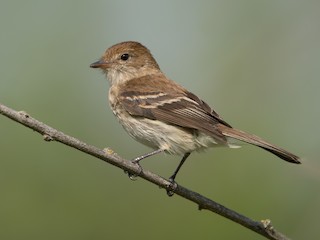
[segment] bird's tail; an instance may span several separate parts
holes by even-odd
[[[267,142],[259,137],[242,131],[237,129],[231,128],[222,124],[216,124],[217,128],[221,131],[224,136],[239,140],[259,147],[274,154],[280,158],[286,161],[293,163],[300,164],[300,158],[297,156],[283,149],[272,144]]]

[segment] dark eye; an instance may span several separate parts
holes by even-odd
[[[129,54],[125,53],[126,54],[122,54],[120,58],[121,58],[121,60],[125,61],[129,59]]]

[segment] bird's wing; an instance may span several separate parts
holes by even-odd
[[[123,107],[132,115],[165,122],[172,125],[176,125],[185,128],[198,130],[211,136],[220,142],[226,143],[226,138],[218,128],[214,127],[219,123],[231,127],[215,112],[204,102],[195,95],[189,92],[177,84],[169,80],[162,76],[158,76],[151,75],[133,79],[126,83],[119,95],[120,101]]]

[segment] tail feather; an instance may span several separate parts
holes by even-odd
[[[251,144],[259,147],[274,154],[275,155],[284,160],[293,163],[300,164],[301,162],[299,157],[283,149],[272,144],[267,142],[261,138],[257,136],[232,128],[229,127],[222,124],[218,124],[217,127],[222,133],[224,135],[228,137],[232,138]]]

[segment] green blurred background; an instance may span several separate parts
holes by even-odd
[[[235,127],[257,134],[303,157],[305,162],[300,166],[287,163],[262,150],[248,146],[238,150],[212,149],[202,154],[193,154],[183,168],[177,179],[179,183],[254,219],[271,219],[275,227],[294,239],[319,239],[320,202],[319,123],[320,79],[320,1],[259,1],[253,0],[213,1],[30,1],[2,1],[0,9],[0,65],[1,71],[0,102],[17,110],[24,110],[34,117],[64,132],[101,148],[109,146],[128,160],[150,150],[131,139],[117,122],[108,106],[106,99],[108,84],[100,72],[89,68],[89,64],[98,59],[106,48],[120,41],[131,40],[140,41],[151,50],[166,75],[198,94],[221,114],[225,120]],[[217,215],[204,211],[198,211],[195,205],[179,197],[168,198],[164,191],[140,179],[133,182],[122,171],[92,157],[58,143],[47,143],[36,133],[0,115],[0,239],[215,239],[263,239],[258,235]],[[143,167],[166,177],[170,176],[180,159],[176,157],[159,155],[143,162]]]

